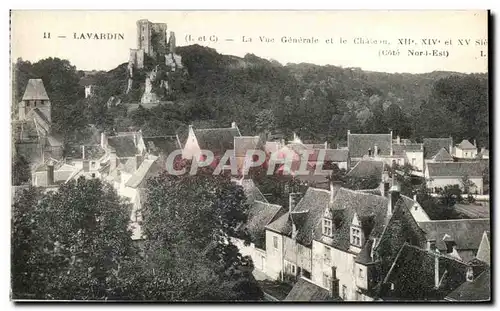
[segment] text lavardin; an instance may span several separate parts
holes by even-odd
[[[98,32],[92,32],[80,33],[74,32],[73,34],[73,38],[79,40],[124,40],[124,33],[112,33],[106,32],[108,33]]]

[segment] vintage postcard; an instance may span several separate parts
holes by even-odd
[[[167,302],[244,301],[248,302],[329,301],[333,303],[415,301],[440,302],[491,302],[490,145],[488,59],[488,11],[34,11],[11,11],[11,163],[12,167],[11,234],[11,299],[15,301],[152,301]]]

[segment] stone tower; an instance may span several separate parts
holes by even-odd
[[[167,48],[167,23],[152,23],[146,19],[142,19],[137,21],[137,49],[145,51],[143,52],[156,60],[163,53],[164,55]]]
[[[43,83],[42,79],[30,79],[26,87],[22,100],[19,104],[18,116],[19,120],[25,120],[33,118],[33,114],[37,114],[48,123],[50,124],[51,120],[51,104]]]

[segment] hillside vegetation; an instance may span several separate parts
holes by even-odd
[[[462,139],[477,140],[479,146],[488,146],[489,135],[488,118],[488,78],[486,74],[467,74],[437,71],[424,74],[414,74],[402,73],[394,74],[364,71],[358,68],[344,68],[333,66],[322,66],[304,63],[283,65],[248,54],[243,58],[220,54],[210,48],[193,45],[176,48],[188,73],[174,76],[172,83],[174,91],[167,100],[173,100],[173,104],[159,106],[148,110],[142,108],[128,114],[126,107],[105,108],[105,104],[110,96],[120,96],[123,102],[137,102],[144,87],[144,73],[140,72],[134,79],[134,89],[130,94],[124,95],[127,84],[127,65],[123,64],[108,72],[101,72],[95,75],[97,89],[95,97],[89,100],[79,99],[76,104],[85,107],[86,121],[108,131],[141,128],[146,135],[167,135],[176,132],[183,136],[188,125],[226,127],[234,120],[245,135],[256,135],[264,131],[289,135],[295,130],[304,140],[319,141],[328,141],[333,144],[345,144],[347,128],[352,132],[381,133],[393,130],[394,134],[419,140],[423,137],[453,137],[455,142]],[[35,64],[20,61],[16,67],[35,75],[44,75]],[[50,97],[58,98],[56,105],[71,105],[76,103],[59,103],[59,96],[50,93],[58,92],[58,86],[51,86],[53,79],[44,80]],[[25,74],[17,77],[18,85],[26,85]],[[74,70],[74,74],[81,78],[85,73]]]

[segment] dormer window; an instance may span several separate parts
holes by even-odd
[[[323,234],[330,237],[332,236],[332,220],[328,219],[324,219],[323,222]]]
[[[361,232],[360,228],[355,226],[351,226],[351,244],[358,247],[361,247]]]

